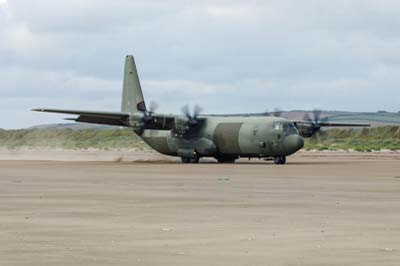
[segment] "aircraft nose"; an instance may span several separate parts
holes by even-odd
[[[284,141],[284,151],[285,149],[288,155],[289,155],[296,152],[304,147],[304,141],[302,137],[296,134],[292,135],[290,135],[285,138]]]

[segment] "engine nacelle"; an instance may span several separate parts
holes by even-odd
[[[176,117],[174,123],[174,131],[179,134],[183,135],[183,134],[187,133],[187,132],[190,128],[189,124],[189,120],[187,118],[183,117]]]
[[[142,113],[136,112],[138,113],[132,113],[129,117],[128,121],[128,125],[134,129],[135,131],[138,130],[142,129],[144,125],[144,114]]]
[[[216,146],[213,141],[210,140],[205,138],[199,138],[195,143],[195,151],[200,155],[207,156],[211,156],[215,155],[217,150],[216,147]]]
[[[303,124],[297,123],[296,126],[298,130],[300,135],[305,138],[309,138],[311,137],[320,130],[320,126],[312,124]]]
[[[175,152],[182,153],[186,153],[186,155],[181,157],[190,157],[194,154],[200,156],[214,156],[217,151],[215,143],[209,139],[205,138],[191,139],[186,139],[179,137],[172,136],[168,138],[168,144],[171,150]]]

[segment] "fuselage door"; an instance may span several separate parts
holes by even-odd
[[[276,153],[280,153],[282,144],[284,137],[284,126],[283,122],[279,121],[275,121],[277,122],[273,122],[272,127],[272,136],[271,140],[272,144],[271,146],[271,150]]]

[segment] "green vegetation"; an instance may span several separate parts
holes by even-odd
[[[309,150],[313,149],[322,150],[350,150],[363,151],[386,150],[400,150],[400,126],[385,126],[383,127],[378,127],[358,129],[332,129],[327,131],[323,131],[319,136],[317,135],[310,139],[306,139],[305,149]]]
[[[13,130],[0,130],[0,148],[15,149],[20,149],[25,148],[32,149],[36,148],[51,149],[100,149],[104,150],[113,149],[131,149],[144,150],[149,148],[146,144],[129,129],[121,129],[120,128],[107,130],[87,129],[78,130],[66,129],[35,129]],[[400,126],[386,126],[384,127],[379,127],[359,129],[334,129],[327,131],[323,131],[320,135],[306,140],[305,149],[309,150],[313,149],[320,150],[354,150],[358,151],[389,150],[400,150]]]
[[[64,129],[34,129],[12,130],[0,130],[0,148],[15,149],[28,148],[73,149],[101,149],[105,150],[110,149],[148,149],[147,145],[129,129],[118,129],[105,130],[87,129],[80,130]]]

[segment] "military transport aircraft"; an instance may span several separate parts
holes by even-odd
[[[234,163],[239,157],[266,159],[271,159],[276,164],[286,164],[286,156],[293,154],[304,147],[304,138],[308,138],[319,132],[322,127],[347,127],[370,126],[365,124],[354,124],[330,123],[320,118],[320,113],[316,112],[312,120],[308,114],[303,121],[291,121],[282,117],[262,114],[258,115],[200,115],[201,108],[195,107],[192,114],[186,105],[182,110],[184,115],[172,115],[155,113],[153,107],[147,109],[142,92],[135,63],[133,56],[127,55],[125,63],[122,100],[122,107],[120,112],[70,110],[50,109],[33,109],[33,111],[78,115],[78,117],[67,119],[79,122],[129,127],[151,147],[162,154],[181,157],[182,163],[198,163],[201,157],[215,157],[219,163]]]

